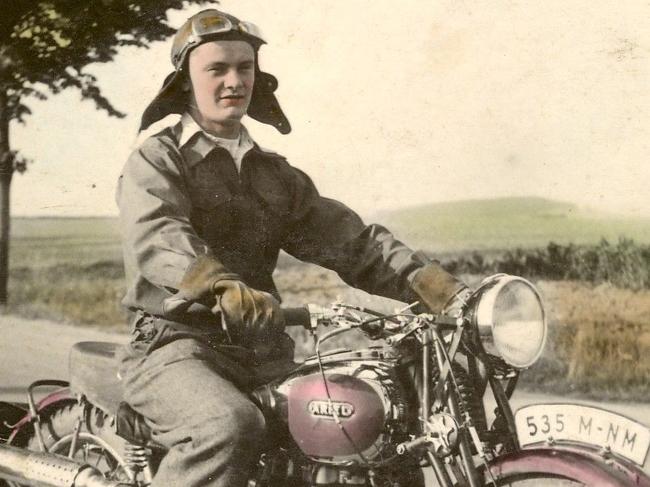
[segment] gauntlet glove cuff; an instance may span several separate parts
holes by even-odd
[[[242,281],[241,277],[238,274],[226,272],[217,276],[212,285],[212,292],[216,295],[220,295],[228,289],[228,285],[225,281]]]
[[[413,276],[411,283],[412,288],[419,297],[424,305],[433,313],[439,313],[449,306],[457,295],[467,288],[465,284],[446,271],[436,262],[432,262],[417,270]]]

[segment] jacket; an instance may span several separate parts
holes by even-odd
[[[239,274],[247,285],[279,296],[272,278],[280,250],[306,261],[334,270],[349,284],[370,293],[408,302],[418,300],[408,284],[414,273],[429,261],[420,254],[412,251],[380,225],[366,225],[356,213],[338,201],[321,196],[311,180],[304,172],[290,165],[284,157],[255,145],[242,159],[239,174],[229,153],[217,145],[201,130],[184,141],[180,122],[147,139],[129,158],[119,179],[117,194],[128,288],[122,303],[129,309],[164,318],[163,301],[175,292],[186,270],[199,255],[208,254],[220,260],[229,271]],[[209,309],[197,303],[179,321],[198,326],[214,324],[216,319]]]

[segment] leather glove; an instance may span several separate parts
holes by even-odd
[[[282,329],[284,322],[278,301],[269,294],[248,287],[237,274],[228,272],[224,265],[212,256],[200,256],[189,268],[183,277],[175,295],[165,300],[163,307],[165,315],[173,318],[183,313],[194,303],[200,303],[211,308],[215,314],[221,312],[225,324],[232,332],[253,338]]]
[[[415,272],[411,282],[411,287],[420,298],[422,303],[433,313],[441,313],[450,307],[455,297],[460,295],[467,287],[464,283],[453,276],[446,271],[436,262],[430,262]]]
[[[248,286],[240,280],[230,279],[220,279],[212,286],[216,296],[217,303],[212,311],[220,311],[227,327],[232,328],[243,335],[245,340],[255,340],[283,330],[284,321],[279,302],[269,293],[256,290]]]

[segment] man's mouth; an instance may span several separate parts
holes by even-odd
[[[234,106],[243,103],[244,99],[244,95],[226,95],[221,97],[220,96],[219,101],[223,102],[226,106]]]

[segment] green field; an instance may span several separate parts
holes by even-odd
[[[25,267],[32,269],[66,264],[85,265],[105,261],[121,261],[121,255],[119,231],[117,218],[105,217],[61,218],[25,218],[17,217],[12,219],[10,267],[14,269]]]

